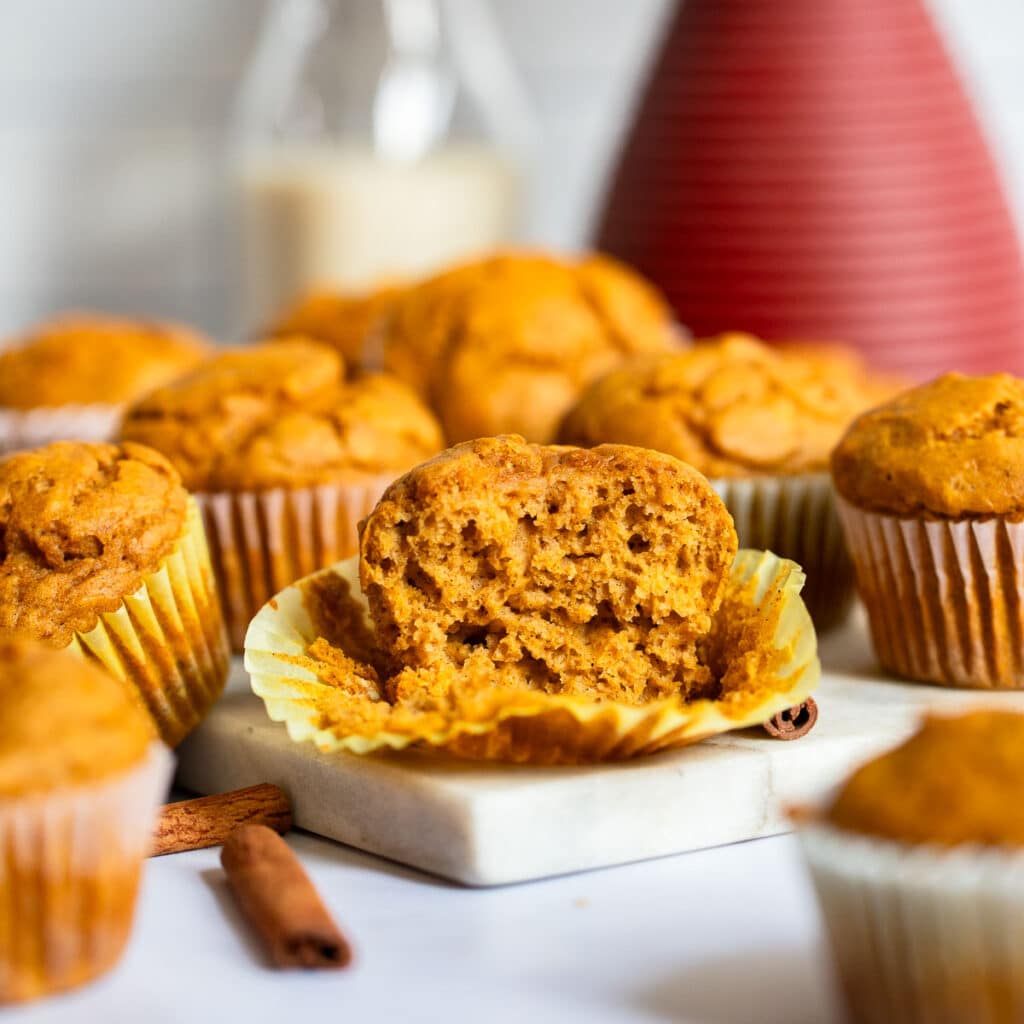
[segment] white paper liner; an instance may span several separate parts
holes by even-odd
[[[864,511],[840,499],[839,511],[857,572],[857,585],[868,614],[873,642],[879,660],[885,668],[902,676],[943,685],[976,688],[1024,688],[1024,525],[999,518],[952,520],[907,519]]]
[[[20,450],[34,448],[57,440],[112,441],[118,433],[123,406],[107,404],[69,405],[24,409],[0,408],[0,454],[8,454]]]
[[[733,516],[741,548],[765,549],[796,562],[808,576],[803,597],[817,628],[825,629],[840,623],[849,612],[854,596],[854,572],[844,541],[836,509],[836,497],[830,477],[824,473],[784,476],[710,479],[711,483]]]
[[[120,956],[130,932],[142,862],[147,855],[158,808],[167,795],[174,759],[164,745],[155,742],[143,762],[126,774],[98,783],[0,801],[0,1003],[29,999],[85,982],[112,966]]]
[[[231,643],[235,650],[242,650],[247,627],[255,614],[273,595],[301,577],[347,557],[358,551],[358,523],[368,515],[395,476],[391,474],[368,478],[362,481],[297,489],[275,489],[262,492],[206,493],[196,494],[203,516]]]
[[[162,739],[173,748],[199,722],[223,690],[226,681],[230,657],[213,572],[198,507],[190,497],[182,537],[155,572],[147,574],[137,592],[124,598],[117,610],[100,614],[93,629],[76,634],[68,648],[99,663],[117,678],[129,685],[154,719]]]
[[[1024,1020],[1024,852],[977,847],[942,848],[908,844],[851,834],[818,822],[800,828],[799,837],[822,909],[841,986],[853,1020],[867,1024],[961,1022],[983,1024]]]

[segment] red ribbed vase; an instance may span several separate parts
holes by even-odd
[[[951,368],[974,372],[1006,369],[1024,373],[1024,274],[1020,246],[991,155],[931,18],[920,0],[686,0],[673,18],[612,182],[597,244],[634,264],[664,288],[683,323],[699,336],[739,328],[770,338],[848,340],[879,365],[923,376]]]

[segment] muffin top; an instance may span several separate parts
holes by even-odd
[[[729,334],[700,342],[684,352],[635,358],[593,383],[563,420],[559,439],[570,444],[591,445],[608,442],[647,446],[677,456],[710,477],[734,477],[761,474],[790,474],[825,470],[831,449],[852,417],[878,399],[878,388],[854,352],[841,348],[833,357],[825,348],[776,350],[747,335]],[[842,364],[846,372],[833,372]]]
[[[177,473],[165,458],[142,445],[58,442],[0,460],[0,633],[18,633],[62,647],[70,643],[74,633],[92,629],[100,613],[116,610],[123,598],[139,588],[145,574],[157,568],[184,530],[187,496]]]
[[[586,384],[633,353],[670,351],[677,346],[668,307],[654,288],[631,270],[603,256],[590,256],[573,263],[541,255],[510,254],[460,266],[403,292],[394,302],[383,336],[383,364],[417,389],[437,412],[450,442],[513,432],[537,442],[553,441],[559,420]]]
[[[390,286],[363,293],[345,293],[325,288],[313,290],[301,296],[290,306],[283,311],[266,333],[273,338],[286,338],[301,335],[330,345],[342,355],[349,371],[373,362],[372,355],[374,336],[402,289],[396,286]]]
[[[198,365],[210,353],[204,338],[184,326],[79,313],[48,320],[0,352],[0,406],[20,409],[71,404],[118,404],[132,400]]]
[[[705,478],[679,460],[651,450],[609,444],[591,450],[526,444],[520,437],[507,436],[464,442],[394,482],[363,525],[359,575],[381,647],[388,652],[393,672],[412,671],[394,684],[433,691],[480,672],[496,684],[640,703],[666,695],[710,696],[715,678],[700,656],[699,641],[708,634],[738,548],[730,514]]]
[[[409,387],[388,374],[368,374],[346,382],[343,359],[333,348],[305,339],[292,339],[223,353],[189,375],[150,394],[125,414],[122,437],[149,445],[165,454],[180,472],[187,488],[196,491],[229,491],[312,486],[404,470],[437,452],[443,446],[438,422]]]
[[[71,654],[22,639],[0,638],[0,798],[14,798],[70,786],[87,784],[128,771],[142,761],[155,737],[150,717],[117,680],[97,666]]]
[[[875,512],[906,516],[961,517],[998,515],[1019,518],[1024,512],[1024,380],[1005,374],[975,377],[952,373],[902,394],[886,404],[859,417],[845,434],[832,457],[832,472],[838,493],[856,506]]]
[[[955,717],[933,717],[926,719],[918,732],[901,746],[865,765],[851,776],[826,814],[829,823],[846,830],[911,843],[928,843],[949,846],[967,843],[1024,846],[1024,801],[1020,800],[1024,779],[1024,714],[999,711],[978,711]]]

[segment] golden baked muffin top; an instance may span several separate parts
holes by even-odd
[[[206,339],[184,326],[76,312],[42,323],[0,353],[0,406],[22,409],[71,404],[118,404],[130,401],[195,367],[210,354]]]
[[[572,262],[541,255],[508,254],[461,266],[407,290],[396,298],[383,335],[383,364],[416,388],[436,410],[450,442],[514,431],[535,442],[552,442],[561,417],[587,383],[634,353],[671,351],[677,345],[669,309],[657,291],[636,273],[604,256],[591,256]]]
[[[116,610],[125,596],[133,593],[173,548],[184,528],[187,495],[174,468],[161,455],[141,445],[57,442],[0,460],[0,634],[18,633],[62,647],[71,642],[74,633],[92,629],[100,613]]]
[[[698,343],[684,352],[633,359],[595,382],[568,413],[561,426],[560,440],[568,444],[591,445],[609,442],[651,447],[685,460],[709,477],[735,477],[759,474],[791,474],[826,470],[830,451],[851,419],[879,397],[879,389],[855,354],[843,349],[832,357],[816,346],[813,356],[806,350],[778,351],[744,334],[728,334]]]
[[[1024,846],[1024,714],[1000,711],[978,711],[954,717],[929,717],[916,734],[900,746],[863,766],[848,780],[824,816],[831,824],[847,830],[909,843],[929,843],[947,846],[969,843]]]
[[[392,485],[365,522],[361,533],[360,578],[382,651],[388,652],[392,700],[442,698],[446,691],[482,680],[491,685],[523,687],[637,703],[671,695],[709,696],[716,680],[700,650],[722,596],[738,546],[731,516],[702,475],[670,455],[612,444],[589,450],[528,444],[516,436],[469,441],[414,469]]]
[[[0,798],[15,798],[69,786],[89,784],[130,770],[142,761],[155,737],[151,719],[116,679],[97,666],[74,655],[22,639],[0,638]]]
[[[346,293],[327,288],[316,289],[304,294],[282,312],[267,332],[268,336],[286,338],[301,335],[330,345],[342,355],[350,372],[355,369],[373,362],[374,336],[402,289],[397,286],[387,286],[363,293]]]
[[[230,491],[312,486],[404,470],[436,453],[443,444],[437,421],[412,390],[389,374],[369,374],[346,382],[342,357],[328,346],[301,338],[225,352],[189,375],[152,393],[128,411],[122,425],[122,437],[149,445],[165,454],[177,468],[189,490]]]
[[[1024,380],[1005,374],[975,377],[952,373],[903,393],[884,405],[859,417],[850,427],[832,456],[832,473],[838,493],[856,506],[875,512],[907,516],[961,517],[999,515],[1017,518],[1024,514]]]

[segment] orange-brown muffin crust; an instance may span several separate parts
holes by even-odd
[[[553,441],[559,420],[583,388],[596,377],[634,353],[671,351],[676,345],[669,309],[655,289],[633,272],[604,256],[593,256],[573,263],[542,255],[502,255],[455,268],[404,292],[395,302],[383,336],[383,364],[419,390],[437,412],[450,442],[509,432],[521,433],[533,442]]]
[[[350,371],[373,362],[374,337],[402,289],[395,286],[381,288],[365,293],[344,293],[329,289],[317,289],[300,296],[295,303],[284,310],[267,332],[268,336],[286,338],[301,335],[330,345],[342,355]]]
[[[126,772],[142,761],[156,736],[150,719],[119,682],[102,669],[71,654],[21,639],[0,638],[0,797],[10,798],[95,782]]]
[[[705,478],[678,460],[649,450],[609,445],[590,450],[531,445],[514,436],[466,442],[412,471],[392,485],[363,526],[360,575],[382,651],[390,658],[389,700],[439,700],[454,687],[512,686],[636,703],[671,695],[709,696],[715,679],[698,651],[718,607],[738,545],[730,515]]]
[[[926,516],[955,518],[997,515],[1020,519],[1024,512],[1024,380],[1005,374],[975,377],[952,373],[906,392],[886,404],[859,417],[844,435],[832,458],[832,473],[838,492],[861,509],[900,516]]]
[[[194,368],[210,354],[206,339],[182,325],[132,320],[84,313],[68,315],[43,323],[0,353],[0,406],[22,409],[71,404],[119,404],[130,401]]]
[[[125,596],[133,593],[173,548],[184,528],[187,495],[174,468],[158,453],[136,444],[113,445],[72,442],[59,442],[0,461],[0,633],[19,633],[63,648],[76,633],[92,629],[100,613],[116,610]]]
[[[878,391],[855,355],[845,349],[833,356],[777,351],[746,335],[731,334],[703,341],[684,352],[633,359],[591,385],[562,422],[559,440],[571,444],[621,443],[655,448],[688,462],[711,478],[768,474],[778,475],[822,471],[827,467],[829,453],[851,418],[878,398]]]
[[[149,445],[165,454],[180,472],[188,489],[195,491],[231,491],[306,487],[401,471],[436,453],[442,446],[441,430],[431,413],[408,387],[388,374],[370,374],[345,382],[343,360],[332,348],[312,341],[295,339],[224,353],[183,379],[156,391],[126,413],[121,436]]]
[[[1024,846],[1024,800],[1020,799],[1024,782],[1024,714],[1000,711],[976,711],[957,717],[928,717],[918,732],[898,748],[864,765],[848,780],[825,815],[828,821],[839,828],[909,843],[929,843],[950,846],[968,843]]]

